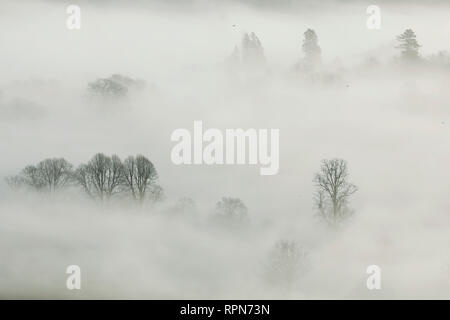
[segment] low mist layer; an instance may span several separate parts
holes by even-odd
[[[66,29],[67,4],[54,1],[21,2],[5,1],[0,4],[0,152],[2,156],[0,170],[0,298],[271,299],[450,298],[448,214],[450,113],[450,76],[448,4],[438,2],[425,6],[381,2],[382,21],[380,30],[367,30],[366,4],[329,2],[322,6],[300,5],[288,8],[235,1],[220,4],[182,3],[81,3],[81,30]],[[173,165],[170,156],[172,148],[171,133],[178,128],[192,129],[198,119],[208,128],[280,129],[280,167],[277,175],[261,176],[257,165]],[[30,184],[23,168],[37,165],[45,159],[64,158],[75,172],[99,153],[125,161],[129,156],[144,155],[156,169],[160,196],[136,201],[122,183],[109,200],[89,196],[75,177],[62,189],[49,192]],[[325,222],[320,213],[334,212],[332,201],[320,207],[317,175],[326,159],[344,159],[350,183],[355,186],[338,209],[349,218],[335,226]],[[82,290],[66,289],[66,267],[79,264],[82,274]],[[378,264],[382,273],[382,290],[368,290],[366,267]],[[400,35],[418,40],[419,47],[398,48]],[[22,185],[16,189],[4,178],[16,176]],[[305,47],[306,31],[312,40]]]

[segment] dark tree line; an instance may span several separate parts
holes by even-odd
[[[26,166],[18,175],[7,177],[6,180],[9,186],[15,189],[25,188],[33,190],[52,193],[70,186],[78,186],[92,199],[103,201],[108,200],[113,196],[117,194],[127,195],[138,202],[142,202],[146,199],[156,200],[162,197],[162,188],[157,184],[158,174],[152,162],[142,155],[130,156],[123,161],[116,155],[109,156],[99,153],[86,163],[82,164],[74,170],[72,164],[61,158],[46,159],[35,165]]]
[[[80,187],[87,196],[95,200],[107,201],[116,195],[126,196],[139,203],[143,203],[146,199],[153,201],[161,200],[164,196],[162,187],[158,184],[158,173],[152,162],[143,155],[129,156],[123,161],[116,155],[108,156],[99,152],[87,162],[80,165],[75,169],[68,161],[62,158],[45,159],[36,165],[28,165],[17,175],[7,177],[6,182],[13,189],[26,189],[53,194],[58,191],[68,187]],[[316,189],[314,196],[315,206],[318,216],[331,225],[337,225],[346,220],[353,212],[349,206],[350,196],[357,191],[357,187],[349,181],[349,174],[346,161],[342,159],[335,159],[322,160],[320,170],[313,179]],[[220,220],[240,222],[245,222],[248,218],[248,210],[245,204],[239,198],[223,197],[215,206],[215,216]],[[183,199],[177,206],[177,211],[182,210],[186,207],[194,208],[195,204],[192,199]]]
[[[241,47],[236,46],[234,50],[227,60],[231,65],[235,65],[241,63],[259,66],[265,61],[264,54],[264,50],[260,39],[253,32],[249,34],[245,33],[242,39]],[[318,34],[312,29],[308,28],[303,34],[301,47],[303,55],[296,67],[299,70],[309,72],[316,71],[321,65],[321,55],[322,51],[319,45]],[[419,61],[421,57],[419,51],[422,46],[418,43],[416,33],[411,29],[406,29],[404,32],[396,37],[397,43],[395,48],[400,50],[400,59],[405,62],[415,62]],[[439,53],[438,58],[445,59],[445,63],[450,60],[448,53],[444,51]]]
[[[126,97],[130,89],[134,88],[139,89],[145,87],[145,82],[141,80],[132,79],[132,78],[118,74],[114,74],[107,78],[101,78],[88,84],[87,91],[90,97],[115,98]]]

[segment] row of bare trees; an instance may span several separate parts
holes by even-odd
[[[28,165],[18,175],[7,177],[6,181],[9,186],[14,189],[28,188],[33,190],[53,193],[58,190],[66,187],[71,181],[73,177],[72,165],[63,158],[54,158],[52,159],[46,159],[40,162],[36,165]]]
[[[90,197],[101,201],[108,200],[113,196],[119,194],[124,194],[141,203],[146,199],[159,200],[163,195],[163,191],[157,182],[158,174],[152,162],[142,155],[130,156],[123,161],[116,155],[107,156],[99,152],[87,162],[74,170],[72,164],[62,158],[45,159],[36,165],[30,165],[25,167],[20,174],[6,178],[6,181],[11,188],[16,189],[26,188],[38,191],[52,193],[70,186],[80,186],[85,193]],[[320,170],[313,179],[316,189],[314,200],[318,215],[327,222],[334,225],[338,224],[353,214],[349,206],[349,197],[357,191],[357,187],[349,181],[349,174],[346,160],[336,158],[323,160]],[[247,215],[247,208],[239,198],[224,198],[216,205],[216,210],[221,216],[234,217],[238,220],[244,219]]]
[[[59,190],[69,187],[78,186],[92,199],[103,201],[108,200],[113,196],[117,194],[128,195],[133,199],[141,203],[146,199],[157,200],[162,197],[163,191],[157,182],[158,178],[157,172],[152,162],[142,155],[130,156],[123,161],[116,155],[108,156],[98,152],[91,160],[75,169],[69,162],[62,158],[45,159],[36,165],[30,165],[24,168],[20,174],[5,178],[8,185],[14,189],[29,189],[42,192],[47,192],[52,194]]]

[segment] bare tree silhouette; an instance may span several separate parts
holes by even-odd
[[[86,193],[86,194],[95,199],[100,199],[101,201],[110,199],[113,194],[120,192],[120,185],[122,184],[124,177],[123,171],[124,173],[123,165],[119,157],[115,155],[109,157],[101,153],[94,156],[87,164],[83,164],[79,166],[75,173],[75,179],[82,187]]]
[[[306,260],[307,258],[306,251],[295,241],[281,240],[276,243],[269,255],[268,263],[265,266],[265,270],[266,278],[271,285],[280,287],[285,290],[290,291],[295,283],[301,275],[305,273],[307,268]]]
[[[124,177],[123,184],[126,189],[132,194],[133,199],[143,202],[146,196],[151,191],[150,189],[155,186],[158,175],[156,170],[153,164],[145,157],[141,155],[137,155],[136,157],[130,156],[124,161]]]
[[[36,166],[30,165],[25,167],[19,175],[15,176],[7,177],[6,181],[11,188],[18,189],[22,187],[27,187],[37,191],[40,191],[52,193],[67,186],[71,180],[73,172],[72,171],[72,166],[69,162],[62,158],[53,158],[49,159],[46,159],[40,162]]]
[[[347,205],[348,205],[349,197],[357,191],[357,187],[348,181],[348,175],[349,177],[346,160],[338,159],[332,159],[330,160],[323,160],[320,170],[315,176],[313,180],[317,189],[315,196],[316,207],[317,207],[319,216],[329,223],[334,224],[341,222],[345,218],[352,214]]]

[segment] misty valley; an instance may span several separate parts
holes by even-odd
[[[20,2],[7,0],[0,3],[0,155],[0,298],[10,299],[449,299],[450,285],[449,214],[450,160],[450,36],[449,3],[441,1],[411,5],[395,0],[370,6],[354,1],[180,1],[81,1],[70,6],[46,0]],[[213,317],[220,311],[198,304],[181,304],[177,315]],[[255,314],[258,306],[230,304],[219,310],[233,314]]]

